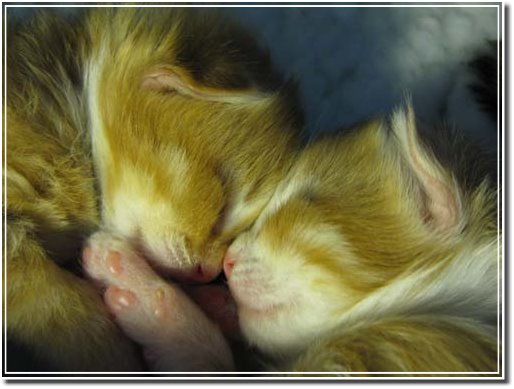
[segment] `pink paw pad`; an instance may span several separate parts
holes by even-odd
[[[135,284],[142,284],[139,280],[159,279],[149,266],[144,258],[137,254],[128,243],[121,239],[106,232],[96,232],[89,240],[87,245],[83,251],[83,266],[85,271],[89,277],[103,285],[108,286],[113,284],[122,288],[132,290]]]
[[[198,360],[203,360],[212,352],[217,356],[220,349],[226,350],[221,354],[230,354],[220,331],[178,286],[167,282],[157,275],[144,258],[132,249],[130,244],[106,232],[98,232],[91,237],[83,252],[83,264],[86,272],[92,280],[98,282],[106,288],[104,298],[106,304],[118,324],[127,335],[142,346],[143,350],[147,350],[146,356],[152,366],[162,367],[163,360],[170,362],[171,368],[182,372],[188,361],[194,361],[195,367]],[[225,304],[224,299],[220,296],[213,296],[211,303]],[[182,358],[190,353],[192,359]],[[175,351],[180,348],[180,352]]]
[[[106,304],[112,309],[116,311],[120,311],[126,308],[133,307],[137,300],[136,295],[130,291],[119,288],[115,286],[110,286],[106,291],[104,297]]]
[[[153,312],[156,318],[161,319],[165,318],[168,315],[166,314],[170,311],[167,309],[167,301],[165,300],[166,294],[166,292],[164,288],[160,287],[154,291],[153,302]]]
[[[111,273],[118,275],[122,274],[122,270],[123,270],[121,261],[122,261],[120,252],[112,251],[107,253],[107,257],[106,259],[107,265]]]

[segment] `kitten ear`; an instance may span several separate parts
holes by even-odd
[[[177,12],[176,30],[170,36],[174,39],[165,39],[159,55],[155,57],[154,67],[146,69],[142,81],[144,87],[161,92],[175,92],[198,99],[235,104],[257,102],[280,89],[283,83],[281,75],[274,70],[268,53],[247,29],[227,19],[218,12],[204,12],[182,9]]]
[[[210,86],[197,82],[186,69],[176,66],[161,66],[147,73],[143,76],[142,87],[148,89],[160,92],[166,93],[174,91],[183,95],[203,100],[236,104],[249,103],[258,101],[268,96],[265,92],[260,91],[253,88],[241,89],[233,89]]]
[[[461,207],[461,196],[458,185],[452,175],[441,166],[431,151],[421,142],[416,125],[414,112],[410,100],[392,115],[391,128],[397,139],[400,152],[415,180],[419,184],[424,220],[438,231],[445,233],[455,232],[461,225],[463,214]]]

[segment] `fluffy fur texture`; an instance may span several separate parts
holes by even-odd
[[[169,268],[175,275],[207,281],[216,277],[221,269],[221,261],[228,242],[253,222],[269,199],[279,180],[288,169],[290,154],[298,144],[295,106],[287,100],[290,89],[277,90],[278,82],[265,56],[245,32],[217,21],[204,13],[193,13],[186,19],[181,11],[126,9],[118,11],[107,10],[94,16],[88,27],[94,44],[87,69],[87,85],[92,128],[93,152],[103,197],[102,208],[105,225],[133,242],[162,268]]]
[[[7,54],[7,206],[7,322],[9,338],[31,347],[59,370],[136,370],[139,363],[130,343],[124,339],[107,314],[96,291],[68,269],[76,269],[83,239],[100,226],[126,239],[155,266],[185,280],[209,281],[218,275],[228,242],[252,223],[268,201],[291,162],[300,138],[301,116],[296,107],[293,86],[284,84],[271,68],[267,56],[244,30],[203,11],[190,12],[174,9],[93,9],[74,18],[62,18],[44,12],[27,21],[10,27]]]
[[[286,179],[282,179],[294,158],[299,120],[289,86],[282,89],[266,58],[244,32],[203,18],[161,10],[152,12],[103,10],[69,21],[42,15],[8,35],[8,165],[6,169],[8,230],[7,261],[8,302],[7,311],[9,336],[44,354],[57,370],[134,370],[141,367],[133,348],[111,322],[95,291],[73,273],[82,240],[104,220],[104,227],[121,236],[126,245],[145,254],[153,264],[179,277],[207,281],[219,272],[221,258],[228,243],[261,215],[254,227],[234,242],[225,261],[230,286],[238,302],[243,329],[249,340],[276,358],[279,370],[314,371],[452,371],[471,372],[496,370],[497,249],[494,180],[483,179],[489,171],[479,160],[467,166],[464,146],[428,148],[419,140],[411,109],[399,110],[390,121],[374,121],[351,133],[318,139],[307,147]],[[445,151],[435,158],[431,150]],[[169,354],[173,365],[177,354]]]
[[[470,151],[462,140],[454,145],[454,154],[450,156],[445,148],[453,144],[442,139],[445,147],[430,146],[420,139],[411,106],[394,113],[391,120],[374,120],[350,132],[320,138],[310,143],[300,155],[266,207],[250,230],[241,234],[229,248],[224,261],[224,268],[230,289],[237,303],[241,329],[247,340],[273,358],[268,370],[313,373],[336,372],[340,374],[389,372],[414,375],[450,372],[466,375],[481,373],[493,375],[498,368],[497,318],[498,300],[498,240],[495,183],[479,153]],[[94,235],[86,252],[85,268],[89,274],[106,288],[105,300],[120,326],[145,349],[151,369],[161,371],[191,370],[226,371],[234,367],[230,353],[217,328],[173,285],[164,281],[128,246],[107,236]],[[223,322],[224,295],[211,288],[207,300],[218,309],[218,321]],[[466,155],[475,161],[472,165],[465,162]],[[450,168],[461,163],[465,168]]]
[[[474,180],[468,179],[435,156],[438,148],[428,148],[419,136],[412,109],[408,106],[394,114],[390,120],[374,120],[348,133],[324,137],[310,143],[298,159],[289,175],[250,231],[240,235],[228,250],[225,266],[230,288],[238,305],[241,328],[249,341],[276,358],[282,371],[339,372],[494,372],[498,370],[496,332],[498,284],[498,240],[496,183],[487,172]],[[459,155],[467,150],[462,145],[452,150]]]

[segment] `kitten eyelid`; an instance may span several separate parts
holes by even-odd
[[[223,206],[220,209],[218,215],[210,233],[211,236],[219,236],[225,224],[228,211],[228,203],[224,202]]]

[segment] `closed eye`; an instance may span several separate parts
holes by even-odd
[[[210,233],[211,237],[216,237],[220,235],[224,225],[225,225],[227,214],[227,209],[228,207],[226,202],[220,210],[216,219],[216,221],[213,226]]]

